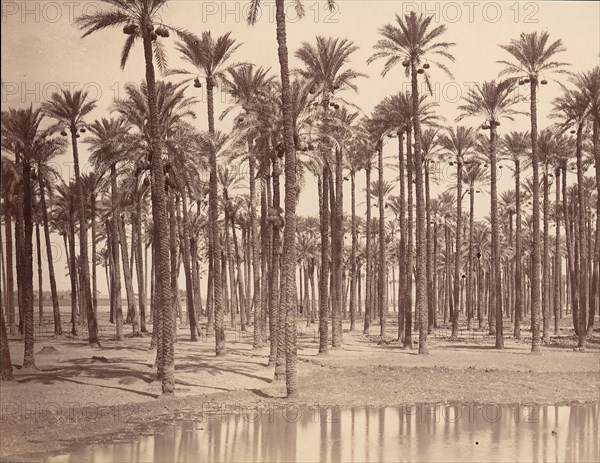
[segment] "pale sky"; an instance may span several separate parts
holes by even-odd
[[[344,97],[369,114],[377,103],[385,97],[406,88],[407,82],[402,67],[391,71],[384,79],[380,77],[383,62],[366,63],[379,36],[378,28],[394,21],[394,15],[407,13],[411,10],[435,15],[434,24],[446,24],[447,30],[444,40],[457,43],[451,50],[457,61],[449,66],[454,76],[453,80],[433,68],[434,98],[441,104],[437,111],[453,125],[460,99],[472,83],[496,78],[501,66],[495,62],[509,57],[498,45],[507,43],[522,32],[548,30],[551,40],[561,38],[567,51],[556,59],[573,64],[570,69],[576,72],[588,70],[600,63],[600,2],[415,2],[348,0],[338,1],[337,10],[329,14],[322,1],[305,0],[306,17],[299,21],[292,6],[288,10],[288,42],[291,68],[301,65],[293,55],[303,41],[314,42],[316,35],[349,38],[359,47],[352,57],[351,67],[370,76],[356,80],[359,93],[345,92]],[[2,108],[38,105],[61,86],[71,86],[75,89],[87,88],[91,96],[98,96],[98,107],[88,119],[106,117],[113,97],[121,93],[126,82],[140,82],[144,75],[142,50],[139,45],[132,52],[125,71],[119,70],[120,52],[125,37],[120,29],[104,30],[84,39],[72,23],[74,17],[101,7],[101,2],[91,0],[55,1],[2,1]],[[163,11],[164,23],[180,26],[198,34],[210,30],[214,36],[230,31],[243,45],[232,59],[269,67],[275,75],[279,70],[275,35],[274,2],[263,2],[262,17],[256,26],[248,26],[245,21],[248,1],[223,1],[171,0]],[[560,94],[560,86],[548,75],[549,85],[541,88],[538,108],[540,129],[552,123],[547,116],[551,100]],[[317,194],[314,180],[308,179],[298,207],[299,215],[317,214]],[[503,122],[499,132],[529,129],[528,116],[521,116],[514,123]],[[174,50],[174,35],[163,40],[168,52],[169,65],[180,68],[182,63]],[[477,217],[481,218],[489,213],[489,195],[478,196]],[[197,109],[197,123],[201,129],[207,129],[206,106],[204,99]],[[70,172],[70,151],[57,163],[65,178]],[[503,169],[500,190],[513,187],[510,172]],[[391,140],[386,144],[385,155],[395,156],[398,141]],[[226,95],[217,95],[217,114],[225,107]],[[363,201],[364,173],[359,175],[359,203]],[[99,289],[105,293],[104,271],[99,267]],[[432,189],[433,195],[446,189],[451,179]],[[59,290],[69,289],[68,278],[59,278]],[[217,122],[217,129],[228,130],[231,121]],[[477,126],[483,121],[465,120],[461,124]],[[350,207],[349,182],[345,196],[348,212]],[[57,274],[62,275],[63,259],[57,263]],[[82,146],[82,163],[87,161],[86,148]],[[390,170],[385,177],[391,180],[396,174]],[[528,103],[523,103],[521,109],[528,112]],[[364,215],[364,206],[359,206],[359,215]],[[190,87],[189,93],[199,90]]]

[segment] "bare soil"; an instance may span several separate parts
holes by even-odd
[[[268,347],[252,350],[252,333],[227,332],[229,354],[223,358],[215,358],[213,336],[204,336],[196,343],[189,342],[189,328],[180,327],[176,347],[176,395],[166,398],[161,396],[161,385],[155,378],[155,351],[149,349],[150,337],[132,338],[119,342],[103,337],[100,347],[90,347],[83,338],[47,338],[35,346],[37,370],[21,371],[18,367],[23,355],[23,344],[16,339],[10,342],[16,382],[3,382],[0,390],[1,414],[0,458],[4,461],[27,460],[27,455],[56,452],[77,442],[102,441],[150,425],[217,412],[246,410],[271,406],[285,406],[290,403],[285,397],[285,383],[273,381],[273,368],[268,366]],[[494,350],[494,338],[481,331],[462,331],[458,339],[450,339],[448,330],[438,329],[429,338],[430,355],[418,355],[416,348],[407,350],[398,347],[393,326],[387,327],[390,337],[383,339],[345,330],[343,348],[319,356],[317,326],[306,327],[303,321],[299,332],[298,368],[301,397],[297,402],[311,406],[394,406],[410,403],[438,403],[553,404],[600,401],[600,336],[596,331],[585,352],[576,351],[576,341],[566,321],[561,336],[554,336],[540,354],[531,354],[529,332],[524,329],[522,342],[506,337],[504,350]],[[371,334],[379,332],[379,325],[371,326]]]

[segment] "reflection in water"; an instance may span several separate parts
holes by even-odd
[[[583,406],[462,406],[422,404],[392,408],[359,408],[345,409],[290,406],[284,409],[272,409],[257,413],[220,414],[206,420],[177,422],[127,442],[77,448],[69,454],[46,458],[45,462],[157,462],[238,461],[242,462],[277,461],[375,461],[379,462],[394,461],[599,461],[599,404]]]

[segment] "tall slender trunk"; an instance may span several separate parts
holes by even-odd
[[[363,333],[368,335],[371,321],[372,302],[371,297],[373,290],[371,284],[372,266],[371,262],[372,258],[371,253],[371,166],[369,160],[365,168],[366,180],[366,231],[365,229],[366,237],[366,292],[364,318],[364,324]],[[324,204],[327,200],[324,196]],[[321,271],[323,272],[323,266]]]
[[[355,330],[356,307],[357,303],[357,265],[356,261],[357,257],[357,234],[356,211],[356,190],[355,177],[356,173],[354,169],[351,169],[350,173],[351,183],[351,235],[352,233],[350,264],[351,277],[350,284],[350,330],[351,332]]]
[[[78,318],[77,314],[78,310],[77,272],[77,268],[75,256],[75,234],[74,230],[75,226],[72,212],[69,216],[69,231],[68,242],[69,254],[68,258],[69,264],[69,271],[71,290],[71,320],[72,328],[71,332],[73,336],[77,336],[77,330]],[[65,249],[67,248],[66,235],[65,236]]]
[[[1,329],[0,333],[1,339],[0,341],[1,345],[1,365],[0,380],[5,381],[14,381],[13,371],[8,340],[6,329],[4,316],[4,312],[0,310]]]
[[[33,297],[33,260],[32,256],[33,252],[32,246],[33,227],[32,210],[33,206],[32,199],[31,170],[32,169],[28,158],[21,159],[22,169],[22,174],[23,204],[22,202],[24,236],[23,241],[22,268],[21,274],[22,278],[21,283],[22,287],[24,340],[24,353],[23,368],[31,367],[35,368],[33,348],[34,350],[34,320]]]
[[[343,292],[343,242],[344,238],[343,217],[343,178],[342,169],[343,161],[341,148],[337,145],[334,149],[335,153],[335,208],[332,208],[332,215],[335,215],[335,221],[332,221],[332,257],[334,274],[335,296],[333,308],[332,335],[332,343],[334,348],[342,347],[343,339],[342,318],[345,310]],[[335,229],[333,226],[335,222]]]
[[[467,287],[467,329],[470,331],[472,327],[473,307],[473,239],[474,217],[474,207],[475,191],[473,182],[471,182],[469,186],[470,203],[469,222],[469,245],[468,254]]]
[[[276,15],[278,51],[282,89],[283,126],[284,130],[285,165],[285,222],[281,276],[282,284],[282,305],[286,314],[284,322],[286,333],[286,386],[288,398],[296,398],[299,394],[297,379],[297,345],[296,340],[297,332],[294,297],[295,281],[294,267],[296,260],[295,238],[296,230],[296,212],[298,190],[296,178],[296,155],[293,137],[293,119],[288,60],[288,51],[286,41],[286,27],[285,0],[276,0]]]
[[[3,207],[4,209],[4,216],[6,236],[6,294],[7,301],[6,310],[8,320],[5,322],[8,324],[10,334],[14,335],[16,331],[15,322],[14,291],[14,275],[13,271],[14,267],[13,256],[12,208],[13,194],[9,191],[7,186],[8,182],[5,182]],[[47,218],[47,212],[45,206],[43,211],[46,211],[46,220]],[[48,239],[46,242],[48,247]]]
[[[275,364],[275,380],[283,379],[285,372],[285,355],[281,350],[285,345],[285,333],[282,329],[281,318],[280,284],[281,254],[281,239],[280,214],[281,210],[280,203],[280,166],[279,161],[276,157],[273,161],[272,180],[272,207],[269,214],[269,219],[272,226],[271,266],[270,281],[270,300],[271,346],[270,363]]]
[[[579,206],[579,229],[577,237],[580,253],[579,261],[580,263],[578,272],[579,280],[579,317],[578,348],[585,351],[587,338],[587,321],[589,297],[588,265],[587,261],[588,257],[588,243],[586,237],[586,210],[587,200],[584,189],[584,172],[582,155],[583,145],[583,128],[584,124],[580,123],[577,128],[576,153],[577,177],[577,194]]]
[[[491,175],[491,206],[492,260],[492,276],[493,274],[492,283],[494,286],[494,298],[492,308],[495,312],[496,328],[496,341],[495,345],[496,349],[504,349],[502,308],[502,283],[501,262],[499,236],[497,185],[497,162],[496,149],[497,137],[495,120],[490,122],[490,161]]]
[[[92,270],[92,308],[97,319],[97,267],[96,263],[97,247],[97,240],[96,217],[96,193],[91,191],[91,203],[90,212],[91,218],[92,252],[91,262]]]
[[[330,252],[329,237],[329,170],[328,166],[324,164],[322,176],[319,180],[319,190],[323,192],[320,196],[320,206],[321,262],[321,266],[319,286],[319,300],[320,304],[319,321],[319,354],[328,354],[329,335],[328,326],[329,313],[328,309],[329,305],[329,293],[328,289],[329,273],[329,256]],[[367,319],[365,317],[365,329],[368,330]]]
[[[406,153],[407,157],[406,162],[406,173],[407,177],[406,181],[407,189],[407,229],[406,233],[407,237],[406,266],[405,272],[406,282],[406,288],[404,308],[405,310],[405,331],[403,347],[412,349],[412,312],[413,300],[412,296],[414,256],[415,256],[414,245],[414,237],[413,233],[414,225],[413,216],[414,218],[413,201],[413,174],[414,168],[412,138],[412,130],[408,128],[407,132]]]
[[[378,162],[378,175],[379,187],[378,196],[379,218],[379,247],[378,251],[379,257],[378,301],[378,305],[380,322],[380,335],[382,339],[386,336],[386,314],[387,310],[386,303],[386,268],[387,266],[385,252],[385,208],[383,192],[383,148],[380,143],[377,148]]]
[[[522,268],[521,233],[521,204],[520,181],[520,160],[516,159],[515,162],[515,182],[516,210],[515,250],[515,309],[514,332],[515,339],[521,339],[520,326],[523,310]]]
[[[117,217],[119,230],[119,239],[121,247],[122,262],[124,273],[128,311],[127,318],[132,322],[132,334],[137,337],[140,336],[139,325],[139,321],[134,299],[132,277],[128,263],[129,257],[126,233],[125,230],[124,219],[121,217]]]
[[[531,140],[531,161],[533,173],[533,191],[532,197],[533,207],[532,218],[533,224],[532,251],[531,278],[531,315],[532,337],[532,352],[539,352],[541,343],[540,336],[540,306],[541,302],[540,273],[541,258],[539,245],[540,241],[540,216],[539,193],[539,159],[537,141],[537,84],[535,79],[530,86]]]
[[[254,330],[253,343],[253,348],[257,349],[262,347],[265,340],[263,334],[261,323],[262,317],[261,311],[265,309],[262,303],[261,284],[260,249],[260,241],[258,223],[256,209],[257,200],[256,181],[256,157],[252,147],[250,147],[249,166],[250,206],[250,221],[249,238],[251,242],[249,257],[252,265],[253,287],[253,294],[252,298]]]
[[[42,268],[41,245],[39,226],[39,222],[35,224],[36,242],[37,264],[38,276],[38,322],[40,327],[44,326],[43,325],[43,306],[44,302],[43,291],[43,273]]]
[[[48,217],[48,212],[45,195],[45,182],[42,175],[39,175],[38,180],[40,191],[40,198],[41,204],[45,243],[47,255],[48,269],[53,307],[54,327],[54,331],[55,335],[61,335],[62,333],[61,319],[56,282],[53,257],[52,244],[50,238],[50,233]],[[11,295],[10,297],[12,302],[12,282],[10,286]],[[12,279],[12,269],[11,271],[11,281]],[[12,264],[12,255],[11,257],[11,266]]]
[[[548,166],[547,158],[544,161],[543,184],[543,249],[542,253],[543,257],[542,274],[542,292],[541,296],[542,306],[542,325],[543,329],[542,340],[544,344],[548,344],[550,340],[550,319],[551,315],[550,310],[550,259],[549,236],[549,215],[550,211],[549,198],[549,189]]]
[[[460,262],[462,243],[462,179],[463,161],[462,157],[463,153],[458,153],[456,159],[457,173],[456,188],[457,186],[456,223],[455,255],[454,264],[453,297],[452,330],[452,337],[458,337],[460,303],[459,299],[460,295]]]
[[[400,243],[399,252],[399,271],[398,294],[398,339],[399,343],[403,342],[405,333],[404,330],[405,314],[406,292],[407,284],[406,271],[407,232],[406,215],[406,188],[405,171],[404,148],[404,131],[398,130],[397,135],[399,148],[398,153],[399,181],[400,192],[399,197],[399,213]]]
[[[111,194],[112,214],[112,228],[111,232],[112,238],[112,245],[113,267],[113,286],[112,286],[114,306],[114,311],[116,326],[116,340],[123,340],[123,317],[121,291],[121,280],[119,256],[120,256],[119,245],[119,229],[118,222],[120,215],[120,209],[117,186],[117,176],[116,165],[114,162],[110,167]]]
[[[427,260],[426,265],[426,279],[427,283],[426,287],[427,293],[427,320],[428,322],[427,331],[430,335],[433,331],[434,315],[433,311],[435,295],[433,280],[433,244],[431,212],[430,197],[430,164],[429,160],[424,160],[425,198],[426,224],[426,256]]]
[[[175,381],[174,374],[174,340],[173,333],[170,328],[173,324],[173,313],[171,307],[169,240],[169,231],[167,209],[167,203],[165,193],[165,182],[158,130],[158,120],[156,96],[156,87],[151,37],[148,32],[149,27],[143,27],[143,39],[148,95],[150,147],[151,179],[151,194],[155,250],[154,256],[156,260],[155,269],[155,304],[157,315],[157,324],[160,330],[158,338],[162,348],[157,364],[158,375],[162,380],[162,388],[163,394],[173,394]],[[150,18],[145,18],[146,26],[150,26]]]
[[[138,290],[138,298],[140,321],[140,330],[142,333],[147,332],[146,325],[146,295],[145,274],[143,260],[142,228],[141,224],[142,220],[141,213],[141,201],[139,198],[136,205],[136,211],[133,215],[134,221],[133,225],[137,239],[135,241],[135,245],[131,252],[135,254],[136,275]]]
[[[196,315],[194,296],[194,289],[192,271],[192,265],[190,253],[190,224],[186,196],[184,191],[181,191],[182,217],[182,227],[183,235],[181,239],[183,246],[183,262],[186,285],[186,309],[188,313],[190,328],[191,341],[196,343],[198,329]]]
[[[82,182],[80,174],[80,170],[77,137],[78,130],[74,123],[70,128],[73,155],[77,205],[78,205],[80,231],[80,260],[81,282],[81,298],[83,307],[81,308],[85,313],[87,318],[89,338],[88,341],[91,344],[98,344],[97,322],[93,307],[91,295],[89,266],[88,249],[88,244],[86,212]]]

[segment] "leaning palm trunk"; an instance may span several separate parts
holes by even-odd
[[[45,244],[47,253],[48,265],[51,293],[53,307],[54,325],[54,329],[55,335],[62,335],[62,330],[60,312],[56,283],[52,249],[50,238],[50,233],[48,217],[48,213],[45,196],[45,183],[41,174],[38,181],[40,188],[40,195],[44,233]],[[12,300],[12,282],[11,285],[10,299]],[[11,266],[12,264],[12,255],[11,257]],[[12,278],[12,271],[11,273],[11,280]]]

